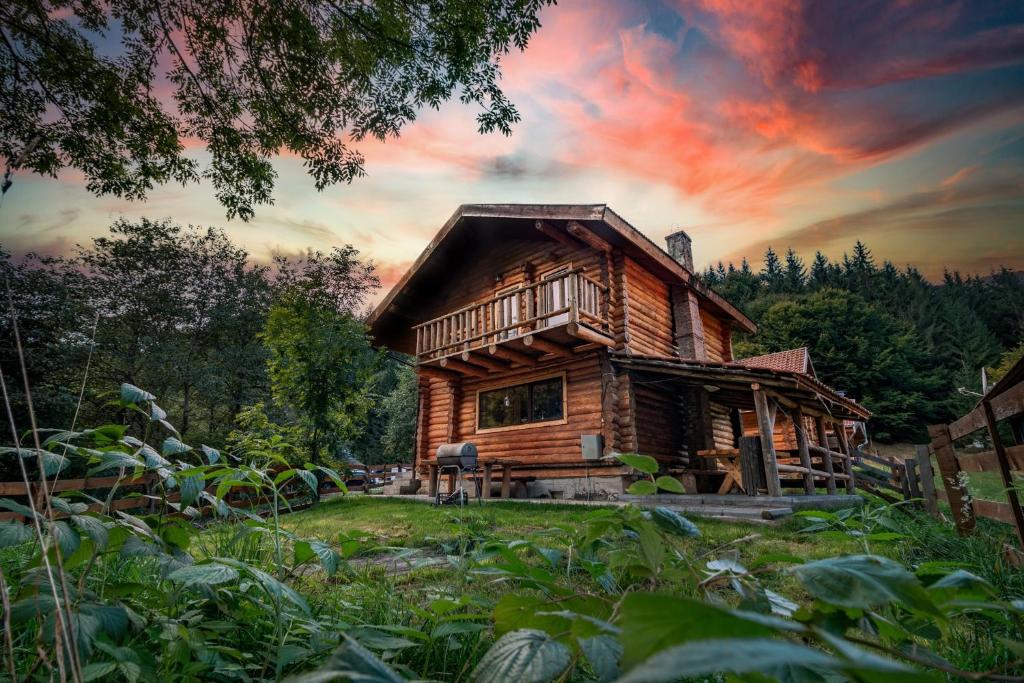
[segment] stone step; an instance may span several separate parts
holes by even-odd
[[[859,507],[863,505],[863,499],[858,495],[808,496],[803,495],[783,496],[761,496],[698,494],[662,494],[650,496],[640,496],[624,494],[619,497],[619,501],[645,506],[705,505],[725,507],[740,507],[770,509],[775,508],[790,508],[794,510],[817,509],[830,510],[851,507]]]
[[[750,521],[773,521],[792,515],[792,508],[786,507],[770,507],[730,505],[726,506],[704,505],[665,505],[670,509],[675,510],[685,515],[709,518],[723,518]]]

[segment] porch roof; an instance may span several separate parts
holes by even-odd
[[[843,396],[814,377],[804,373],[790,370],[750,367],[741,362],[723,363],[689,360],[669,356],[631,355],[612,352],[612,362],[621,367],[648,373],[675,377],[685,384],[698,386],[715,387],[713,401],[742,409],[753,409],[751,385],[756,384],[799,406],[810,414],[820,413],[836,419],[867,420],[871,415],[870,411],[849,397]]]

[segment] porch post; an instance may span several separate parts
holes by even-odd
[[[801,408],[797,405],[792,412],[791,417],[793,421],[801,466],[808,470],[803,475],[804,490],[807,495],[815,495],[815,483],[804,418]]]
[[[847,494],[854,494],[856,491],[856,487],[853,470],[853,455],[845,429],[843,422],[844,421],[840,420],[832,423],[836,431],[840,447],[844,454],[844,462],[847,476],[846,484]]]
[[[774,423],[765,392],[756,383],[751,385],[758,423],[764,461],[767,489],[770,496],[781,496],[782,494],[776,455],[773,439],[773,433]]]
[[[823,416],[817,415],[815,419],[816,426],[819,444],[821,448],[825,449],[825,454],[823,458],[825,466],[825,470],[828,474],[827,485],[827,489],[828,495],[835,495],[837,491],[834,469],[834,465],[828,441],[825,421]]]

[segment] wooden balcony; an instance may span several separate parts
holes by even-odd
[[[610,333],[607,287],[583,274],[581,268],[557,276],[519,286],[479,302],[415,326],[417,361],[421,368],[442,368],[446,371],[481,377],[512,367],[535,365],[549,357],[566,357],[593,345],[613,346],[614,342]]]

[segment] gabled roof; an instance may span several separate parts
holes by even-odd
[[[611,246],[619,248],[666,282],[689,285],[709,306],[747,332],[756,332],[756,327],[751,320],[725,299],[702,283],[664,250],[605,205],[483,204],[460,206],[439,231],[409,269],[371,314],[368,321],[377,342],[403,351],[399,339],[421,320],[415,319],[416,297],[431,289],[439,277],[450,276],[452,266],[433,267],[434,259],[457,260],[462,243],[478,244],[480,238],[500,239],[501,234],[519,224],[533,225],[538,220],[568,234],[567,227],[570,222],[581,224]]]
[[[807,347],[801,347],[737,360],[734,362],[748,367],[799,373],[813,377],[817,377]]]

